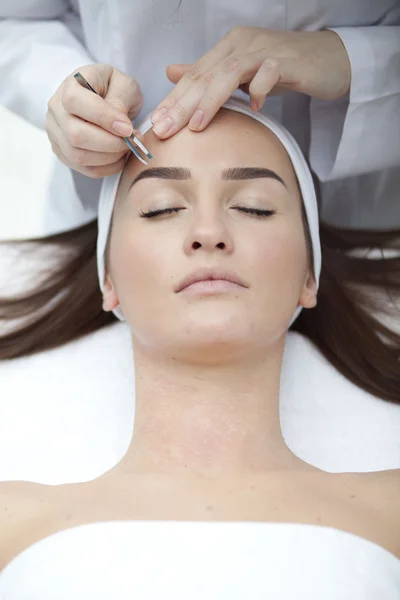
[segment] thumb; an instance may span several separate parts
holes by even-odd
[[[115,68],[114,67],[109,81],[108,88],[104,99],[110,104],[127,115],[130,120],[133,120],[139,113],[143,105],[143,95],[137,81],[128,75]]]
[[[166,71],[167,76],[169,80],[173,83],[177,83],[181,78],[193,65],[190,63],[185,63],[183,64],[171,64],[167,66]]]

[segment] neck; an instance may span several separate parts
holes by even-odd
[[[135,348],[135,386],[136,396],[134,429],[131,444],[120,465],[124,473],[148,473],[173,475],[211,477],[259,474],[263,472],[297,468],[305,464],[293,454],[285,444],[280,427],[279,408],[280,375],[284,344],[284,338],[266,354],[244,361],[243,358],[235,363],[212,365],[185,363],[172,359],[161,358],[146,354],[142,348]]]

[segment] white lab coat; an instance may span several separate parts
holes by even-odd
[[[0,82],[0,103],[44,130],[48,101],[65,77],[83,65],[98,62],[109,63],[138,80],[144,95],[144,105],[139,119],[155,107],[173,87],[165,75],[167,63],[193,63],[215,45],[235,25],[260,26],[274,29],[303,30],[333,29],[339,34],[350,58],[352,75],[350,95],[335,101],[320,100],[292,92],[282,96],[268,99],[263,110],[277,117],[295,136],[322,184],[321,217],[330,223],[352,227],[400,227],[400,6],[397,0],[153,0],[0,0]],[[95,218],[101,180],[89,179],[55,160],[47,191],[46,208],[41,235],[66,230]]]

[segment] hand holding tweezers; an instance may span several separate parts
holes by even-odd
[[[132,134],[131,136],[123,138],[126,143],[131,150],[138,159],[144,164],[148,164],[148,161],[140,156],[139,152],[133,145],[134,142],[139,148],[149,159],[153,158],[151,154],[140,140],[136,136]],[[79,84],[95,93],[99,95],[90,85],[80,72],[78,72],[73,76]]]

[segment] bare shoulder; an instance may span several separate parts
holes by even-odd
[[[377,515],[381,514],[388,518],[398,519],[400,526],[400,469],[393,469],[389,470],[363,473],[348,473],[338,474],[335,486],[340,493],[341,497],[361,507],[373,510]]]
[[[326,524],[349,532],[376,543],[400,559],[400,469],[360,473],[353,472],[328,474],[317,479],[321,483],[318,497],[323,498],[327,513]]]
[[[28,507],[32,508],[37,504],[44,504],[52,490],[53,486],[23,481],[8,481],[4,482],[0,482],[0,519],[4,519],[8,520],[12,518],[12,515],[19,511],[27,512]]]
[[[368,483],[371,495],[371,500],[376,508],[379,510],[383,510],[400,525],[400,469],[390,469],[392,470],[380,471],[368,474],[369,481]]]
[[[47,507],[52,486],[22,481],[0,482],[0,528],[1,532],[0,547],[0,570],[15,556],[26,547],[35,539],[36,531],[47,511]]]
[[[32,482],[20,481],[7,481],[5,482],[0,482],[0,518],[2,522],[13,520],[15,515],[21,511],[27,511],[27,508],[32,506],[36,502],[44,501],[46,489],[51,486],[46,486]]]
[[[370,527],[373,535],[377,536],[375,541],[390,551],[400,559],[400,469],[392,469],[390,470],[359,474],[353,489],[356,499],[357,505],[366,508],[371,517],[368,527]]]
[[[399,510],[400,502],[400,469],[389,470],[358,474],[356,481],[356,487],[358,487],[363,495],[364,499],[377,509],[388,511],[389,513],[394,509],[394,516],[398,517],[400,522],[400,514]]]

